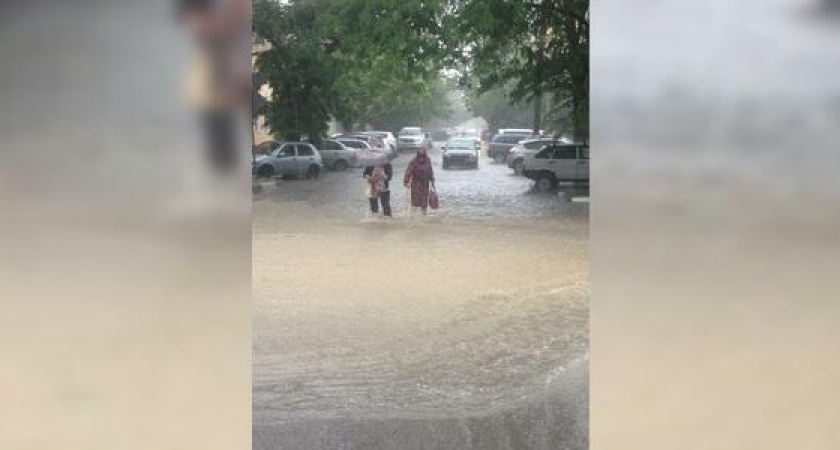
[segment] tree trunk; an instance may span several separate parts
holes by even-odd
[[[583,24],[579,24],[576,18],[572,20],[566,20],[564,26],[569,42],[569,54],[571,61],[568,71],[571,81],[570,91],[571,95],[571,112],[573,139],[577,142],[588,142],[589,91],[588,52],[588,27],[583,27]]]
[[[538,136],[542,127],[542,93],[537,93],[534,98],[534,108],[533,129],[533,133]]]

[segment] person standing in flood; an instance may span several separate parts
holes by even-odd
[[[367,166],[363,173],[363,177],[369,182],[369,194],[370,210],[372,214],[377,214],[379,209],[379,204],[381,201],[383,215],[390,218],[392,215],[390,203],[390,193],[389,184],[392,178],[393,172],[392,166],[388,161],[375,166]]]
[[[415,211],[419,208],[422,214],[426,215],[429,202],[429,194],[430,188],[435,189],[435,180],[431,160],[428,156],[425,147],[421,147],[417,154],[410,162],[406,170],[404,178],[404,184],[407,189],[410,189],[410,197],[412,209]]]

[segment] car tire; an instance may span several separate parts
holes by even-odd
[[[319,167],[317,165],[313,165],[309,167],[309,168],[306,175],[306,179],[310,180],[314,180],[318,178],[320,171]]]
[[[260,167],[259,168],[257,172],[257,179],[268,179],[272,178],[274,174],[274,170],[272,166],[270,165],[264,165]]]
[[[513,169],[515,174],[519,176],[522,176],[524,171],[524,161],[520,159],[518,159],[513,162]]]
[[[342,160],[337,160],[333,165],[333,170],[339,171],[343,171],[347,169],[348,165],[346,161]]]
[[[539,192],[547,192],[554,188],[556,182],[553,176],[549,174],[541,174],[537,179],[535,183],[535,189]]]

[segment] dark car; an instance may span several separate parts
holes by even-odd
[[[519,134],[501,134],[494,136],[489,146],[488,153],[488,157],[497,161],[501,162],[506,160],[511,148],[518,144],[520,142],[529,138],[529,135]]]

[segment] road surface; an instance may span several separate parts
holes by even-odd
[[[569,201],[569,195],[531,193],[531,183],[482,157],[480,170],[441,170],[439,151],[432,151],[442,208],[426,217],[404,218],[405,193],[400,181],[411,155],[406,154],[394,160],[393,219],[365,219],[366,206],[360,168],[341,172],[325,171],[318,180],[291,180],[268,184],[254,199],[253,281],[254,285],[253,334],[254,349],[253,410],[254,448],[451,448],[456,449],[586,448],[588,441],[588,205]]]

